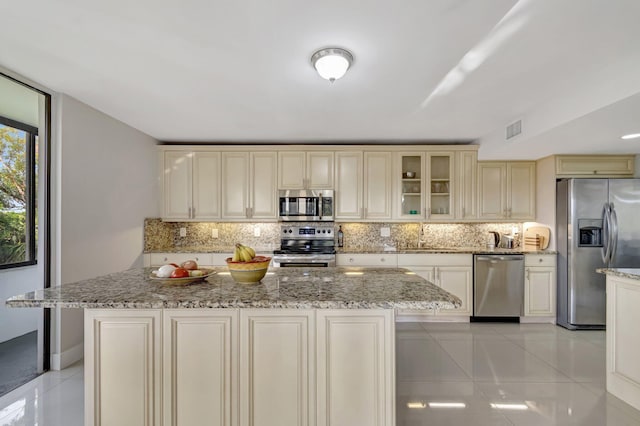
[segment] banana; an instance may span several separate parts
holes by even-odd
[[[238,247],[236,246],[231,260],[235,262],[240,261],[240,251]]]
[[[256,254],[254,249],[248,246],[243,246],[249,253],[251,257],[251,259],[255,258]]]
[[[239,243],[236,244],[236,249],[234,253],[234,256],[237,251],[239,261],[248,262],[254,259],[255,255],[255,251],[251,248],[243,245]]]

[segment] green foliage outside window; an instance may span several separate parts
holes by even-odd
[[[30,262],[34,260],[35,247],[31,247],[36,240],[30,236],[35,237],[35,223],[30,224],[34,217],[30,209],[34,207],[29,204],[34,202],[35,198],[32,193],[35,187],[32,183],[33,177],[30,176],[31,167],[35,167],[35,159],[30,166],[30,156],[35,157],[35,139],[29,132],[0,123],[0,266]]]

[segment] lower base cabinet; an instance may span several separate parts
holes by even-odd
[[[104,309],[85,309],[85,425],[149,425],[316,426],[363,424],[379,426],[393,426],[395,422],[395,338],[393,310],[200,309],[132,310]]]
[[[525,255],[524,308],[524,316],[531,322],[550,322],[555,323],[556,315],[556,255],[532,255]]]
[[[398,254],[398,266],[409,269],[429,281],[461,299],[461,305],[458,309],[434,311],[399,310],[398,314],[401,320],[429,320],[439,318],[460,321],[468,321],[472,315],[473,267],[473,258],[471,254]]]

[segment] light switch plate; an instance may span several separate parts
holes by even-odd
[[[390,228],[388,227],[383,227],[381,228],[380,229],[380,233],[381,237],[390,237]]]
[[[212,229],[212,238],[219,238],[219,234],[218,229]]]
[[[181,227],[180,230],[180,237],[186,237],[186,227]]]
[[[261,233],[260,227],[256,226],[254,228],[254,236],[256,237],[260,237]]]

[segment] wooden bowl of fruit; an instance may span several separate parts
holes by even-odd
[[[150,279],[157,282],[167,284],[189,284],[204,280],[215,273],[214,269],[200,268],[194,260],[188,260],[179,265],[174,263],[164,265],[158,269],[151,272]]]
[[[227,258],[226,260],[229,271],[232,277],[237,283],[244,284],[254,284],[260,282],[267,272],[272,257],[264,256],[256,256],[255,251],[250,247],[237,244],[236,246],[233,257]]]

